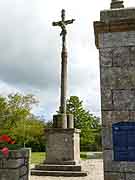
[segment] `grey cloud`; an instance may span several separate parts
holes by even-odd
[[[48,6],[45,2],[42,4],[46,5],[44,15],[44,17],[38,6],[43,2],[40,0],[36,1],[32,0],[11,0],[3,0],[5,1],[0,0],[0,80],[4,81],[10,86],[16,87],[25,92],[32,92],[35,88],[35,94],[40,98],[41,102],[40,106],[41,106],[50,112],[54,112],[59,105],[60,83],[60,67],[61,63],[60,56],[60,50],[61,41],[59,36],[60,30],[51,26],[51,22],[57,19],[56,15],[59,11],[60,7],[56,4],[56,6],[52,7],[52,11],[48,9],[51,7],[51,2]],[[90,28],[88,12],[86,13],[84,17],[79,14],[79,8],[76,13],[73,9],[68,11],[73,13],[73,17],[77,19],[74,25],[68,27],[68,51],[69,57],[68,61],[69,81],[69,87],[68,92],[72,95],[76,95],[80,94],[87,102],[87,96],[92,95],[99,97],[99,93],[92,93],[94,92],[98,92],[99,89],[97,84],[98,68],[94,68],[98,65],[94,58],[92,63],[90,56],[97,59],[97,56],[92,54],[91,46],[94,46],[94,32]],[[96,102],[98,102],[98,97],[95,102],[93,98],[89,98],[88,106],[96,110]],[[40,90],[40,92],[36,92],[36,88]],[[82,49],[87,49],[86,51],[82,51]],[[81,62],[82,66],[78,66]],[[70,1],[70,7],[72,4]],[[83,64],[87,64],[84,67]],[[93,35],[90,36],[91,32]],[[76,8],[76,3],[74,5]],[[59,13],[58,18],[60,18]],[[92,27],[92,20],[91,25]]]
[[[18,85],[22,84],[23,85],[30,85],[36,88],[47,88],[45,89],[54,88],[58,83],[58,70],[59,66],[58,61],[59,63],[58,57],[55,57],[56,51],[56,47],[54,43],[56,38],[53,37],[53,34],[48,37],[48,29],[41,24],[38,24],[38,17],[34,16],[34,12],[27,12],[23,6],[22,9],[26,12],[25,16],[23,11],[16,14],[13,10],[21,7],[10,7],[10,12],[6,16],[7,9],[0,14],[5,17],[1,20],[6,24],[0,23],[0,40],[1,38],[0,45],[0,79],[10,84]],[[31,10],[30,6],[28,10]]]

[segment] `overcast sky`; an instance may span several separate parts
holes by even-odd
[[[37,114],[42,114],[48,119],[52,119],[52,115],[58,110],[60,98],[60,69],[61,62],[60,55],[61,49],[60,28],[52,26],[52,22],[55,21],[60,20],[60,13],[62,8],[66,8],[66,13],[67,19],[76,19],[73,25],[68,25],[68,38],[67,42],[68,50],[68,96],[75,95],[80,97],[84,102],[85,107],[92,113],[95,115],[100,116],[100,94],[99,71],[99,67],[98,52],[95,46],[94,42],[93,21],[99,20],[100,9],[101,10],[110,8],[110,1],[108,0],[66,0],[0,0],[0,94],[3,95],[16,92],[27,93],[31,93],[35,95],[40,99],[40,105],[32,110]],[[125,0],[125,7],[131,7],[135,5],[134,0]]]

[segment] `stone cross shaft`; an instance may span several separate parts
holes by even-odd
[[[66,104],[67,88],[67,58],[66,41],[66,36],[67,34],[66,25],[71,24],[74,22],[74,19],[70,20],[65,20],[65,11],[66,10],[62,9],[61,14],[61,18],[62,20],[57,22],[53,22],[52,25],[55,26],[59,26],[62,30],[60,34],[61,37],[62,35],[62,51],[61,56],[62,60],[61,75],[61,92],[60,109],[60,113],[62,113],[66,114]]]

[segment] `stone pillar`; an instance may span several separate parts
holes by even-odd
[[[61,69],[61,101],[60,106],[61,104],[60,108],[60,112],[66,114],[66,104],[67,90],[67,52],[66,48],[63,48],[62,51],[61,56],[62,60]]]
[[[30,180],[30,161],[31,149],[29,148],[26,149],[12,150],[11,149],[8,158],[5,158],[1,153],[0,160],[0,180]]]
[[[73,114],[67,114],[67,128],[74,128],[74,118]]]
[[[135,8],[128,9],[124,8],[122,9],[117,9],[101,11],[100,16],[100,21],[94,22],[95,35],[95,39],[96,45],[99,50],[100,60],[101,98],[102,122],[102,139],[104,159],[104,174],[105,180],[135,180],[135,162],[125,161],[114,161],[114,154],[112,134],[112,125],[119,122],[128,122],[130,121],[135,122]]]
[[[67,127],[67,115],[65,114],[59,113],[61,114],[54,115],[53,118],[53,128],[61,128],[66,129]]]

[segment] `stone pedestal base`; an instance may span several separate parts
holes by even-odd
[[[47,144],[46,153],[46,158],[45,163],[50,164],[78,164],[80,160],[80,130],[76,129],[68,129],[55,128],[51,129],[46,129]]]
[[[47,139],[46,159],[43,164],[37,165],[31,172],[32,175],[41,176],[55,176],[74,177],[80,177],[87,176],[87,172],[83,172],[81,169],[80,160],[80,140],[79,136],[80,134],[80,130],[72,128],[68,129],[57,128],[53,128],[51,129],[46,129],[45,131]]]

